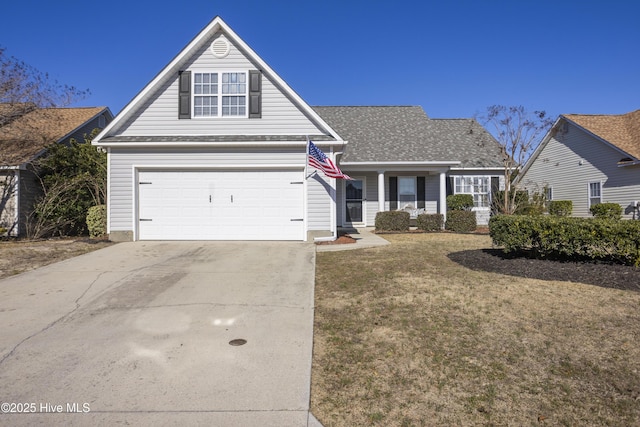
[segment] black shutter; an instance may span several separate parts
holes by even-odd
[[[491,177],[491,193],[494,194],[498,192],[499,190],[499,184],[500,178],[498,177]]]
[[[397,210],[398,208],[398,181],[397,177],[389,177],[389,198],[390,210]]]
[[[455,177],[447,177],[446,184],[446,196],[451,195],[453,194],[454,178]]]
[[[418,176],[417,179],[417,208],[420,209],[424,209],[425,207],[426,182],[426,180],[424,176]]]
[[[191,113],[190,109],[191,105],[191,71],[179,71],[179,119],[191,119]]]
[[[249,118],[261,118],[261,81],[262,73],[257,70],[249,70]]]

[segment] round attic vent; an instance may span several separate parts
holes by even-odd
[[[230,45],[227,39],[221,36],[212,42],[211,47],[211,51],[216,58],[224,58],[229,54],[230,50]]]

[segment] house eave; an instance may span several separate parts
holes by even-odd
[[[272,148],[279,147],[298,147],[303,148],[307,146],[307,141],[265,141],[253,140],[237,141],[221,142],[205,141],[185,140],[180,142],[172,141],[122,142],[100,142],[94,145],[107,148],[138,148],[169,147],[176,148],[199,147],[216,147],[220,148],[235,147],[268,147]],[[323,141],[315,143],[318,146],[344,146],[347,142],[339,141]]]
[[[384,170],[411,171],[444,171],[449,169],[454,166],[460,165],[461,161],[381,161],[379,162],[340,162],[340,165],[343,170],[350,171],[380,171]]]
[[[617,167],[622,168],[627,167],[640,165],[640,160],[636,159],[637,160],[626,162],[622,162],[617,164]]]
[[[493,167],[452,167],[451,170],[454,171],[496,171],[496,170],[500,171],[504,171],[504,167],[502,166],[497,166]],[[509,168],[512,170],[518,169],[516,168]]]

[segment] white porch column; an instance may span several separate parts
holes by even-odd
[[[378,171],[378,211],[382,212],[383,211],[385,210],[385,181],[384,179],[385,175],[385,171]]]
[[[440,173],[439,188],[439,213],[443,215],[443,221],[446,221],[446,214],[447,210],[446,201],[446,175],[445,171]]]

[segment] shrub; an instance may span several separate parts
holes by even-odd
[[[572,215],[572,201],[568,200],[553,200],[549,202],[549,214],[551,215],[564,217]]]
[[[615,203],[600,203],[590,207],[590,212],[594,217],[602,219],[619,220],[622,218],[622,208],[619,204]]]
[[[505,252],[529,252],[533,257],[567,260],[598,260],[640,266],[640,221],[623,221],[592,218],[581,218],[550,216],[538,216],[540,217],[498,215],[490,219],[490,235],[494,244],[503,246]]]
[[[469,194],[456,194],[447,196],[446,200],[447,206],[447,210],[456,211],[462,210],[463,211],[468,211],[472,209],[474,205],[473,196]]]
[[[383,212],[377,212],[375,220],[375,227],[376,231],[409,231],[410,225],[410,213],[403,211],[385,211]]]
[[[467,233],[475,231],[477,227],[477,223],[476,216],[475,212],[471,211],[454,210],[448,212],[445,227],[447,230],[460,233]]]
[[[103,236],[106,234],[107,216],[107,211],[105,205],[97,205],[89,208],[86,218],[86,221],[90,237],[94,238]]]
[[[416,223],[417,228],[421,230],[428,231],[441,231],[443,227],[444,220],[442,214],[421,214],[417,216]]]

